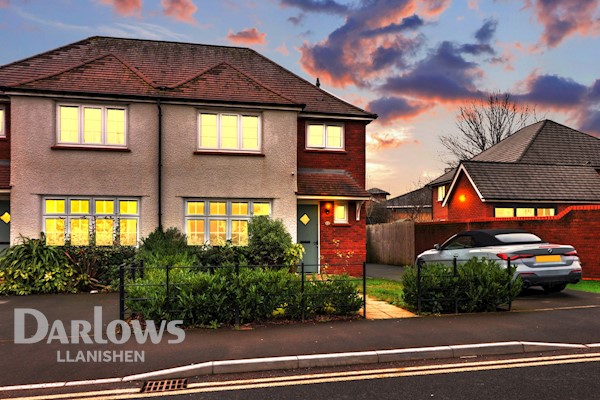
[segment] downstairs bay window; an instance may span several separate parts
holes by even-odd
[[[73,246],[87,246],[93,244],[100,246],[110,246],[116,243],[127,246],[137,246],[139,234],[139,200],[128,198],[82,197],[53,197],[43,198],[43,209],[44,231],[47,244],[60,246],[65,244],[68,239]]]
[[[213,246],[224,245],[228,239],[234,245],[244,246],[248,244],[248,223],[253,216],[264,215],[271,216],[271,202],[259,200],[218,200],[190,199],[185,201],[185,224],[188,245],[203,245],[207,243]]]

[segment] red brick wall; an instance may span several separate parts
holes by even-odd
[[[6,138],[0,138],[0,159],[5,160],[10,159],[10,103],[4,103],[0,102],[0,105],[4,107],[5,113],[5,122]]]
[[[362,275],[362,265],[366,258],[366,214],[364,206],[361,209],[360,221],[356,221],[356,202],[348,202],[348,224],[334,224],[333,211],[333,202],[331,212],[326,214],[325,209],[326,201],[320,202],[320,246],[321,264],[329,264],[327,273],[342,273],[346,272],[352,275]]]
[[[465,174],[461,174],[447,202],[448,214],[448,220],[464,220],[471,219],[490,218],[494,216],[494,209],[492,204],[482,202]]]
[[[442,243],[452,235],[461,231],[478,229],[516,228],[525,230],[534,233],[546,241],[556,243],[573,245],[578,252],[583,268],[584,278],[600,278],[600,254],[598,250],[600,226],[600,205],[589,205],[585,206],[572,206],[568,207],[554,217],[518,218],[506,218],[500,219],[490,218],[478,220],[460,220],[456,221],[421,223],[415,224],[415,255],[433,247],[435,243]]]
[[[359,121],[344,121],[344,131],[345,151],[306,150],[306,119],[300,118],[298,121],[297,150],[298,148],[298,168],[342,169],[348,171],[351,175],[361,187],[365,187],[365,139],[366,123]]]

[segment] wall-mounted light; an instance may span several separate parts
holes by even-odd
[[[325,214],[328,215],[330,214],[332,207],[331,203],[327,202],[326,204],[325,202]]]
[[[460,196],[459,194],[459,201],[464,203],[466,200],[466,196],[465,194],[461,194]]]

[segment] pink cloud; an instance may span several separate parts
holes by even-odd
[[[116,13],[123,16],[140,16],[142,9],[142,0],[101,0],[101,3],[106,5],[113,6]]]
[[[168,16],[179,21],[193,24],[196,22],[193,15],[197,10],[196,6],[192,0],[161,0],[161,4],[163,8],[163,13]]]
[[[409,137],[406,132],[396,131],[377,130],[368,134],[366,142],[368,151],[375,152],[380,150],[397,148],[409,144],[420,144],[419,140]]]
[[[236,33],[229,31],[227,38],[232,42],[238,44],[252,45],[253,44],[265,44],[266,33],[261,33],[255,28],[248,28]]]
[[[450,6],[451,0],[430,0],[432,1],[422,2],[419,4],[419,8],[420,12],[426,16],[433,17],[439,16],[441,14]]]
[[[525,7],[533,9],[537,20],[542,24],[543,30],[540,45],[551,48],[558,46],[562,41],[571,36],[578,34],[582,36],[596,36],[600,34],[600,20],[598,17],[598,11],[600,11],[600,2],[593,0],[555,0],[551,1],[543,0],[526,0]]]
[[[289,51],[285,43],[282,43],[278,48],[277,46],[276,50],[285,56],[287,56],[289,55]]]
[[[6,8],[10,6],[10,0],[0,0],[0,8]]]

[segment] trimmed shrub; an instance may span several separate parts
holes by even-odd
[[[266,216],[259,216],[251,218],[248,228],[249,235],[248,254],[248,260],[252,265],[271,266],[281,266],[286,264],[286,257],[293,245],[291,236],[287,231],[281,220],[274,220]]]
[[[41,293],[77,292],[77,287],[85,280],[85,275],[77,271],[69,262],[62,247],[46,246],[43,234],[40,239],[21,238],[22,242],[7,249],[0,255],[0,294],[17,295],[23,295]]]
[[[147,266],[188,266],[197,265],[198,261],[195,254],[196,250],[191,246],[187,245],[186,236],[176,228],[170,228],[165,231],[161,228],[158,228],[147,237],[141,240],[140,253],[141,258]]]
[[[165,281],[166,281],[165,269],[148,268],[143,279],[137,278],[128,289],[128,298],[143,300],[128,300],[126,304],[131,311],[141,315],[144,319],[158,321],[162,319],[183,319],[187,325],[206,326],[215,326],[234,323],[237,309],[239,306],[240,323],[264,321],[278,318],[301,319],[303,309],[306,317],[323,314],[342,315],[355,315],[362,305],[362,300],[359,296],[356,283],[348,280],[341,276],[329,277],[327,281],[311,280],[305,282],[305,302],[301,297],[301,277],[282,269],[256,268],[241,268],[237,276],[233,268],[220,268],[210,272],[178,268],[169,271],[169,300],[166,299]]]
[[[432,313],[451,313],[455,311],[454,299],[458,298],[458,312],[477,312],[494,311],[501,305],[513,300],[520,293],[522,286],[520,277],[513,278],[515,267],[511,267],[510,273],[493,260],[473,258],[467,262],[458,266],[456,275],[452,274],[454,268],[439,264],[428,264],[421,269],[421,311]],[[417,266],[406,267],[402,280],[404,287],[403,300],[413,311],[418,309]]]

